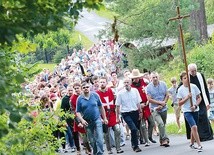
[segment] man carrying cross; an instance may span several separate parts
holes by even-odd
[[[170,17],[169,21],[174,20],[179,20],[179,27],[180,37],[182,45],[183,59],[184,57],[185,69],[186,75],[188,75],[188,73],[189,71],[192,72],[190,71],[192,70],[188,70],[186,56],[184,43],[184,39],[183,34],[181,22],[182,19],[191,16],[189,15],[181,16],[180,13],[180,9],[178,5],[177,8],[177,17],[171,18]],[[189,98],[190,107],[195,107],[193,106],[194,104],[192,99],[191,90],[189,76],[187,76],[186,77],[186,84],[190,95]],[[191,129],[191,140],[193,135],[195,132],[193,131],[192,130],[192,129],[195,125],[191,123],[188,122],[188,123],[191,128]],[[200,143],[197,142],[197,135],[194,136],[194,137],[199,146],[200,146]],[[195,119],[197,123],[197,118],[195,118]],[[200,105],[204,105],[202,104],[200,104]],[[200,148],[199,151],[200,153]],[[199,106],[199,102],[198,104]],[[193,134],[192,132],[194,132]],[[194,109],[193,110],[194,112]],[[194,129],[195,131],[195,128]],[[212,140],[212,137],[211,138]],[[202,150],[202,147],[201,148]]]
[[[180,78],[183,84],[183,85],[179,87],[177,95],[178,101],[179,106],[182,106],[182,110],[184,114],[184,116],[189,125],[191,129],[191,138],[190,147],[193,149],[198,149],[198,152],[202,152],[202,148],[201,143],[199,137],[197,123],[198,125],[199,110],[199,106],[201,102],[201,100],[200,91],[196,85],[192,84],[190,85],[192,92],[191,90],[191,94],[188,89],[188,83],[187,78],[188,74],[186,72],[182,72],[180,75]],[[194,144],[195,140],[198,145],[198,147],[195,147]],[[190,100],[191,98],[192,100],[193,105],[191,105]]]

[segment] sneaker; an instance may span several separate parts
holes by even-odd
[[[202,152],[203,150],[202,146],[198,146],[197,150],[198,152]]]
[[[153,143],[158,143],[156,141],[151,138],[148,139]]]
[[[112,150],[110,150],[109,149],[108,154],[113,154]]]
[[[133,150],[136,152],[141,152],[142,150],[138,147]]]
[[[149,143],[145,143],[145,147],[147,147],[151,145]]]
[[[121,149],[119,150],[117,150],[117,154],[119,154],[125,152]]]
[[[62,148],[61,153],[67,153],[69,152],[65,149],[63,149]]]
[[[81,151],[77,151],[76,153],[77,155],[81,155]]]
[[[130,140],[130,135],[126,135],[126,140]]]
[[[125,143],[121,143],[123,144],[120,144],[120,148],[121,147],[125,146]]]
[[[75,152],[75,148],[71,148],[71,152]]]
[[[146,142],[144,140],[140,140],[140,144],[146,144]]]
[[[193,149],[197,149],[197,148],[194,144],[190,144],[190,148]]]
[[[169,147],[170,146],[168,140],[165,140],[163,141],[161,146]]]

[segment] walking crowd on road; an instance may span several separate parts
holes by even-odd
[[[24,86],[25,90],[29,93],[32,98],[31,104],[38,104],[43,111],[55,111],[60,110],[68,114],[73,117],[60,116],[59,121],[65,121],[65,132],[58,130],[53,132],[54,136],[59,139],[63,138],[62,146],[55,152],[66,152],[70,151],[75,152],[79,155],[83,152],[82,144],[86,154],[103,155],[105,149],[108,154],[113,154],[115,149],[116,153],[120,154],[124,152],[122,148],[129,139],[134,152],[140,152],[144,150],[139,146],[143,143],[145,147],[149,147],[151,144],[156,145],[153,136],[153,132],[157,130],[159,137],[159,145],[162,147],[170,147],[170,140],[167,134],[166,125],[168,106],[168,100],[170,99],[174,110],[179,134],[182,130],[180,122],[181,111],[184,115],[186,124],[187,138],[190,139],[190,148],[195,149],[200,153],[203,149],[200,142],[213,139],[213,132],[209,121],[214,122],[214,80],[210,78],[206,81],[202,73],[197,72],[197,68],[196,64],[190,64],[188,74],[182,72],[180,76],[180,85],[174,76],[170,80],[172,86],[168,89],[166,83],[160,79],[160,75],[156,71],[141,73],[139,69],[126,70],[121,70],[121,66],[126,65],[123,61],[124,54],[118,43],[114,44],[110,39],[99,43],[88,50],[84,49],[79,50],[73,49],[73,53],[61,61],[51,73],[47,68],[36,76],[35,80]],[[188,90],[187,76],[190,76],[191,88],[191,94]],[[207,109],[211,109],[208,116]],[[198,146],[193,145],[195,141]],[[106,149],[103,148],[105,143]]]

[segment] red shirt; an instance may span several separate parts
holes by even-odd
[[[114,101],[114,95],[112,90],[110,89],[112,88],[106,88],[108,89],[104,92],[103,92],[99,90],[97,92],[100,97],[102,104],[104,107],[106,113],[106,117],[108,120],[108,126],[111,127],[116,125],[117,124],[116,120],[116,116],[115,107],[116,107]]]
[[[140,82],[139,86],[133,85],[133,82],[131,86],[131,87],[136,88],[138,91],[141,97],[143,103],[146,103],[147,102],[147,98],[145,90],[145,88],[147,85],[144,81],[143,79],[140,79],[139,83]],[[143,111],[143,115],[144,119],[148,119],[148,118],[151,114],[150,109],[148,104],[147,106],[146,106],[142,109]]]
[[[74,111],[76,111],[76,107],[78,95],[74,94],[70,97],[70,100],[71,106]],[[74,120],[74,125],[73,126],[74,132],[86,133],[85,129],[83,128],[78,127],[78,125]]]

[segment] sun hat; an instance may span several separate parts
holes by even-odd
[[[141,73],[140,72],[138,69],[133,69],[131,75],[130,73],[129,78],[133,79],[134,78],[139,78],[145,75]]]

